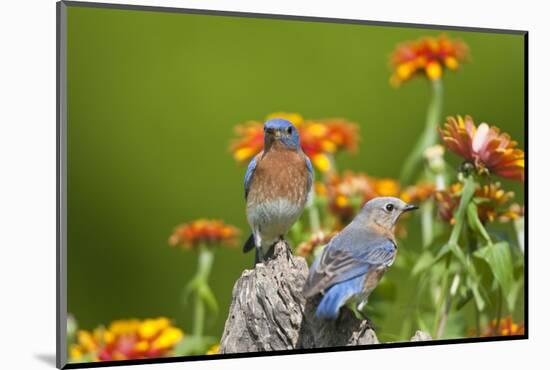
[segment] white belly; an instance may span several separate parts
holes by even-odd
[[[262,249],[267,249],[282,236],[286,234],[293,224],[297,221],[304,209],[304,204],[299,204],[292,202],[285,198],[279,198],[279,199],[254,205],[247,206],[247,215],[248,221],[254,233],[259,232],[261,240]]]

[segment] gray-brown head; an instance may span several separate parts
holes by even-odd
[[[387,230],[393,230],[400,216],[404,213],[418,208],[417,206],[409,204],[395,197],[377,197],[369,201],[364,205],[359,214],[358,219],[361,222],[370,225],[373,223]]]

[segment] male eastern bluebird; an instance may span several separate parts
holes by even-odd
[[[417,208],[393,197],[378,197],[367,202],[353,221],[331,240],[311,266],[308,277],[302,292],[307,299],[323,292],[323,297],[317,308],[316,313],[318,317],[332,320],[337,318],[341,307],[348,303],[354,312],[361,312],[368,299],[369,294],[374,290],[382,276],[395,259],[397,251],[397,246],[394,236],[395,225],[401,214]]]
[[[252,234],[244,245],[243,252],[247,252],[256,247],[256,263],[262,261],[264,256],[275,242],[282,239],[286,233],[301,215],[312,187],[313,175],[311,162],[301,149],[298,131],[291,123],[283,119],[274,118],[267,121],[264,126],[264,149],[250,161],[244,180],[247,220],[252,230]]]

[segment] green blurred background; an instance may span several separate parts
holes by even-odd
[[[185,308],[179,303],[182,288],[194,274],[197,254],[168,247],[167,240],[175,225],[198,218],[220,218],[241,228],[243,238],[249,234],[244,212],[243,179],[245,168],[234,161],[228,149],[235,125],[251,119],[260,120],[274,111],[296,111],[308,118],[343,117],[360,124],[361,140],[357,155],[340,154],[337,168],[364,171],[375,176],[397,177],[425,122],[425,114],[431,91],[425,78],[414,79],[398,89],[390,87],[388,58],[397,43],[427,35],[439,35],[438,31],[407,28],[183,14],[142,11],[68,7],[68,311],[75,315],[81,327],[89,329],[119,318],[168,316],[187,332],[192,328],[192,305]],[[524,147],[524,72],[523,36],[515,35],[446,31],[447,36],[463,39],[470,47],[472,58],[459,72],[444,75],[444,115],[471,114],[477,122],[487,121],[510,133]],[[221,336],[234,282],[245,268],[251,268],[253,256],[225,248],[217,250],[211,284],[221,307],[220,315],[208,319],[206,334]],[[400,317],[389,317],[379,325],[389,334],[398,335]],[[517,201],[523,202],[522,185],[503,181],[506,187],[517,191]],[[409,239],[401,243],[406,246],[418,239],[412,226]],[[402,290],[411,290],[404,281],[393,285]]]

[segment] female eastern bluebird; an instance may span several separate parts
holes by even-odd
[[[331,240],[311,266],[308,277],[302,292],[307,299],[323,292],[323,297],[316,310],[316,315],[321,318],[336,319],[342,306],[346,304],[351,304],[354,310],[361,311],[367,301],[369,294],[374,290],[382,276],[395,259],[397,251],[397,246],[394,236],[395,225],[401,214],[417,208],[416,206],[407,204],[399,199],[391,197],[378,197],[367,202],[353,221]]]
[[[252,230],[252,234],[244,245],[244,253],[256,247],[256,263],[262,261],[263,257],[274,243],[283,238],[285,234],[301,215],[312,187],[313,173],[310,160],[301,149],[298,131],[291,123],[283,119],[275,119],[267,120],[264,126],[264,150],[254,157],[248,166],[244,182],[247,219]]]

